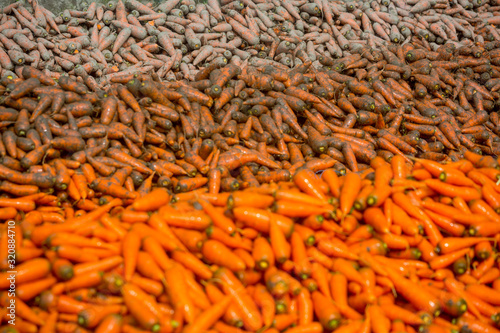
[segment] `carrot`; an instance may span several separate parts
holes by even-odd
[[[270,244],[264,237],[259,237],[254,240],[254,244],[252,254],[254,260],[255,260],[257,270],[265,270],[270,267],[274,266],[275,259],[273,250]]]
[[[429,262],[430,267],[433,269],[437,269],[446,267],[450,265],[455,261],[463,256],[468,253],[469,249],[463,249],[457,251],[442,255],[436,257]]]
[[[16,279],[17,283],[21,284],[26,282],[30,282],[45,277],[50,271],[50,264],[48,260],[44,258],[35,258],[25,262],[16,266],[16,272],[17,270]],[[1,274],[5,277],[1,279],[2,283],[0,285],[2,289],[7,289],[10,283],[7,279],[8,275],[6,272]]]
[[[382,311],[384,312],[385,316],[391,320],[400,320],[407,324],[412,325],[421,325],[423,322],[422,318],[417,315],[417,314],[407,310],[401,307],[394,304],[388,303],[384,303],[382,307]]]
[[[487,241],[487,239],[483,238],[459,238],[447,237],[439,242],[436,248],[436,252],[440,254],[446,254],[454,252],[463,249],[471,247],[482,242]]]
[[[386,217],[384,215],[383,211],[379,208],[369,208],[364,211],[363,216],[367,224],[371,225],[374,229],[375,230],[381,233],[389,233],[389,224]]]
[[[394,284],[396,291],[404,297],[409,301],[418,309],[429,312],[433,314],[437,313],[439,310],[439,303],[433,295],[426,291],[419,289],[417,285],[413,282],[401,276],[392,268],[386,267],[386,271],[389,277]]]
[[[296,172],[293,176],[293,180],[297,187],[307,194],[314,196],[322,200],[326,200],[325,196],[315,183],[317,181],[315,175],[310,170],[306,169],[301,169]]]
[[[210,328],[217,322],[219,318],[223,316],[231,302],[231,296],[226,296],[218,302],[212,305],[212,307],[206,310],[201,314],[197,318],[196,322],[186,327],[184,331],[192,333],[200,332],[204,332]]]
[[[293,333],[311,333],[322,332],[323,328],[320,323],[314,322],[313,323],[295,326],[295,327],[288,329],[288,332]]]
[[[382,306],[376,305],[371,305],[366,308],[366,312],[369,313],[369,317],[371,321],[371,324],[373,331],[378,332],[388,331],[389,330],[390,322],[386,316]]]
[[[78,317],[78,324],[86,328],[95,328],[106,316],[114,314],[118,314],[121,310],[121,305],[109,305],[107,306],[99,306],[95,308],[89,308],[79,312]]]
[[[236,228],[233,222],[223,214],[212,206],[209,202],[203,199],[200,199],[199,202],[207,214],[213,221],[214,225],[215,225],[230,234],[234,232]]]
[[[483,241],[479,242],[475,245],[475,254],[480,260],[484,260],[489,258],[492,254],[492,248],[490,243],[487,239]]]
[[[120,332],[122,328],[123,324],[123,319],[121,315],[117,314],[112,314],[108,315],[100,322],[95,331],[99,333],[106,332]]]
[[[300,325],[305,325],[313,323],[313,304],[310,293],[307,289],[302,289],[297,298],[297,306],[299,314],[298,320]]]
[[[355,199],[361,188],[361,179],[359,175],[355,173],[349,173],[346,178],[340,192],[340,208],[343,215],[344,216],[348,214],[352,208]]]
[[[160,330],[159,318],[155,314],[150,307],[146,306],[147,298],[148,298],[147,294],[134,285],[129,283],[128,283],[123,286],[121,291],[122,293],[124,302],[131,314],[138,322],[144,329],[156,332]]]
[[[130,232],[123,238],[122,254],[124,258],[124,276],[126,281],[130,280],[136,268],[141,241],[140,237],[134,233]]]
[[[55,285],[57,281],[53,276],[48,276],[38,280],[30,282],[25,283],[17,286],[16,291],[16,296],[20,299],[24,301],[29,301],[37,296],[43,291]]]
[[[178,264],[175,264],[168,268],[165,272],[165,279],[164,283],[176,311],[180,311],[187,323],[193,323],[194,317],[194,306],[191,300],[188,295],[187,288],[187,284],[185,280],[176,278],[175,277],[177,273],[177,277],[180,271]]]
[[[329,330],[335,329],[339,326],[340,322],[340,316],[339,311],[335,305],[326,297],[321,293],[317,292],[313,292],[311,296],[313,301],[315,313],[318,318],[324,329]]]
[[[262,284],[257,284],[253,293],[253,297],[256,303],[261,309],[263,320],[265,326],[271,326],[274,320],[276,308],[274,299]]]
[[[139,211],[150,211],[155,210],[167,204],[170,200],[170,196],[166,190],[162,188],[159,188],[152,191],[146,195],[139,199],[135,200],[132,206],[133,209]]]
[[[176,250],[171,253],[172,259],[183,264],[187,268],[192,271],[198,276],[203,279],[208,279],[212,277],[212,273],[209,268],[204,265],[198,258],[191,253],[179,250]]]
[[[226,267],[234,271],[246,270],[246,266],[244,262],[232,252],[223,244],[218,241],[214,240],[208,240],[203,243],[201,248],[201,252],[206,259],[215,264]]]
[[[230,294],[234,299],[243,316],[244,327],[249,330],[256,330],[262,327],[262,317],[257,308],[255,303],[239,281],[231,272],[224,268],[221,268],[214,273],[214,277],[220,280],[219,284],[221,284],[223,289],[226,294]]]
[[[459,187],[452,185],[447,185],[442,183],[436,182],[437,181],[432,179],[428,179],[424,181],[428,187],[437,192],[441,194],[446,195],[453,197],[457,196],[462,198],[467,201],[476,199],[480,199],[481,193],[474,188],[468,187]]]

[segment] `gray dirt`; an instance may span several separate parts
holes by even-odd
[[[86,2],[87,4],[92,2],[94,0],[39,0],[39,3],[54,13],[58,14],[64,9],[75,9],[80,10],[82,5]],[[0,8],[1,8],[16,1],[10,0],[0,0]],[[141,2],[145,3],[149,2],[153,2],[155,5],[161,2],[160,0],[138,0]],[[107,0],[101,0],[96,2],[106,3],[109,1]],[[26,3],[26,0],[20,0],[21,3]],[[28,8],[32,8],[29,5]]]

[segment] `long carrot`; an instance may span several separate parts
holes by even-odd
[[[198,332],[203,332],[207,331],[211,326],[217,322],[219,318],[223,316],[231,302],[232,298],[231,296],[226,296],[218,302],[212,305],[212,307],[206,310],[201,314],[197,317],[197,321],[190,325],[185,328],[185,332],[195,333]]]

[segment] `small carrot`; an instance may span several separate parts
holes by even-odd
[[[270,221],[269,233],[271,242],[270,242],[276,259],[279,263],[283,263],[285,261],[290,258],[291,252],[291,247],[287,240],[286,241],[285,235],[282,229],[278,225],[276,219],[271,216]]]
[[[301,169],[294,174],[293,179],[294,182],[297,186],[301,190],[306,193],[316,197],[322,200],[326,200],[325,196],[315,183],[317,182],[316,178],[313,172],[308,169]]]
[[[275,258],[273,250],[270,244],[266,238],[262,237],[259,237],[254,240],[254,244],[252,254],[254,260],[255,260],[257,270],[265,270],[270,267],[274,266]]]
[[[224,266],[234,271],[246,270],[246,266],[242,259],[237,256],[229,249],[225,245],[218,241],[214,240],[208,240],[203,243],[201,250],[204,257],[211,262],[220,266]]]

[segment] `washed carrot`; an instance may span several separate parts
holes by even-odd
[[[209,261],[220,266],[226,267],[233,271],[245,270],[246,266],[242,259],[238,257],[228,248],[220,242],[215,240],[208,240],[203,243],[201,250],[204,257]]]
[[[275,262],[275,258],[273,250],[270,243],[265,237],[259,237],[254,240],[252,255],[255,262],[257,270],[265,270],[270,267],[273,267]]]
[[[303,169],[296,172],[293,177],[294,182],[300,190],[306,193],[314,196],[323,200],[327,200],[324,194],[321,190],[315,183],[317,181],[315,175],[308,169]]]
[[[147,298],[148,298],[147,294],[134,285],[130,284],[125,284],[122,288],[121,292],[122,292],[124,302],[132,315],[144,329],[156,332],[160,330],[159,318],[155,314],[146,304]]]
[[[394,284],[396,291],[406,298],[417,308],[434,314],[439,311],[439,304],[434,296],[429,293],[419,289],[417,285],[413,282],[401,276],[395,271],[391,268],[386,267],[386,271],[389,277]]]
[[[291,247],[287,240],[286,241],[285,235],[283,231],[277,223],[276,219],[271,216],[270,219],[270,225],[269,229],[270,241],[276,260],[280,263],[282,263],[290,258],[291,252]]]
[[[340,208],[343,216],[347,215],[351,209],[354,202],[356,196],[359,192],[361,185],[361,178],[355,173],[349,173],[346,177],[344,184],[341,189],[340,196]],[[346,184],[350,184],[347,187]]]
[[[96,332],[102,333],[103,332],[120,332],[122,328],[123,322],[123,317],[117,314],[110,314],[105,317],[96,328]]]
[[[222,268],[215,272],[214,277],[221,279],[218,283],[222,284],[222,288],[226,294],[230,294],[235,298],[237,306],[242,311],[244,326],[247,329],[258,329],[262,327],[262,317],[258,310],[256,305],[249,294],[246,292],[241,284],[231,272],[226,269]]]
[[[141,240],[139,236],[133,232],[129,232],[123,239],[123,243],[122,254],[124,258],[124,272],[125,280],[128,281],[130,280],[136,268],[138,257],[139,250],[141,245]]]
[[[197,332],[204,332],[210,328],[225,312],[231,301],[231,296],[227,296],[221,300],[208,309],[197,317],[197,321],[194,323],[186,327],[184,331],[194,333]]]
[[[136,200],[132,205],[132,209],[139,211],[152,211],[158,209],[166,204],[170,201],[170,197],[166,190],[161,188],[159,188],[152,191],[147,195],[141,198]]]

